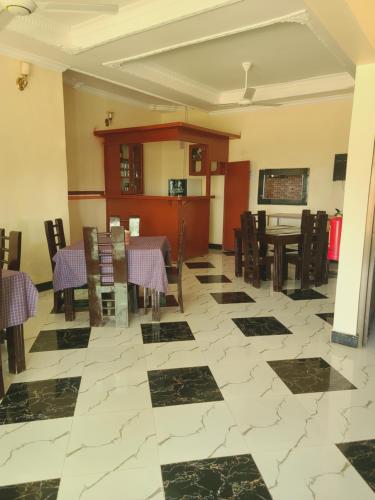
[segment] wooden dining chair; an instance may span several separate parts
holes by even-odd
[[[177,284],[178,300],[181,314],[184,312],[183,296],[182,289],[182,277],[184,258],[185,236],[185,222],[183,219],[181,222],[179,234],[178,255],[178,259],[176,265],[166,266],[166,271],[169,284]]]
[[[140,236],[140,216],[131,216],[126,219],[122,219],[118,216],[109,216],[109,231],[112,227],[123,226],[127,231],[128,229],[132,237]]]
[[[273,256],[267,256],[262,245],[262,233],[258,231],[256,216],[250,212],[245,212],[241,214],[241,227],[244,261],[244,278],[246,282],[251,283],[255,288],[260,288],[260,283],[262,278],[265,279],[270,276],[270,268],[273,261]]]
[[[328,243],[326,234],[327,232],[327,223],[328,217],[325,212],[320,211],[316,214],[305,214],[304,219],[304,223],[301,227],[302,240],[297,252],[287,254],[286,258],[287,262],[296,266],[296,279],[301,279],[301,289],[308,289],[313,282],[315,286],[319,286],[323,283],[324,273],[324,267],[325,245]]]
[[[0,267],[1,269],[5,268],[9,270],[18,271],[20,270],[21,252],[21,245],[22,233],[18,231],[10,231],[8,237],[6,234],[4,228],[0,228]]]
[[[89,306],[90,326],[103,326],[105,322],[105,316],[114,316],[117,327],[125,327],[129,326],[128,301],[128,271],[124,227],[112,227],[110,233],[99,233],[96,227],[83,227],[83,234],[87,275]]]
[[[52,220],[48,220],[44,222],[45,231],[50,259],[51,266],[53,274],[55,267],[55,263],[53,259],[58,250],[66,247],[66,243],[63,224],[63,220],[61,218],[57,218],[54,222]],[[54,301],[53,312],[57,313],[61,312],[64,303],[63,292],[59,291],[54,293]]]
[[[4,386],[4,382],[2,366],[1,347],[1,343],[0,346],[0,400],[4,395],[5,391]],[[2,269],[0,266],[0,315],[1,317],[2,301],[2,291],[3,287],[2,280]]]

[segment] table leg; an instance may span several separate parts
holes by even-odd
[[[237,277],[241,277],[242,275],[242,235],[240,231],[236,231],[235,234],[235,276]]]
[[[65,288],[63,292],[64,297],[65,319],[67,321],[74,321],[75,317],[74,302],[74,289],[72,288]]]
[[[24,339],[23,324],[7,328],[7,341],[8,355],[9,373],[20,373],[26,369]]]
[[[160,295],[158,291],[153,289],[152,292],[152,320],[155,321],[160,321]]]
[[[57,291],[59,292],[54,292],[54,300],[53,313],[57,314],[58,313],[62,312],[62,310],[64,302],[63,293],[62,291]]]
[[[274,246],[274,259],[273,282],[273,287],[274,291],[281,291],[283,284],[283,249],[284,245],[280,242],[276,242]]]

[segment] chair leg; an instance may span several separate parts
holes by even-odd
[[[54,292],[54,298],[53,313],[57,314],[62,312],[62,310],[64,303],[63,292],[61,291],[57,291],[59,292]]]
[[[7,339],[8,355],[9,373],[20,373],[26,369],[24,339],[23,324],[7,328]]]
[[[2,367],[1,350],[0,351],[0,399],[2,399],[5,393],[4,383]]]
[[[182,285],[180,281],[178,284],[178,301],[180,308],[180,312],[183,313],[184,313],[183,297],[182,292]]]
[[[256,288],[260,288],[260,271],[259,266],[254,266],[253,270],[253,274],[252,285]]]
[[[65,319],[67,321],[74,321],[75,317],[74,302],[74,288],[66,288],[68,289],[64,289],[63,293],[64,297]]]
[[[144,314],[147,314],[147,312],[149,301],[149,292],[148,288],[145,287],[144,290]]]
[[[160,306],[159,293],[156,289],[152,289],[151,295],[152,301],[152,320],[155,321],[160,321]]]

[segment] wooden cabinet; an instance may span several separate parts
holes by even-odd
[[[143,194],[143,144],[106,144],[104,158],[105,175],[106,195],[112,195]]]

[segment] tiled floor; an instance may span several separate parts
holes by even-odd
[[[275,293],[268,281],[256,290],[234,275],[234,257],[216,251],[195,260],[197,266],[184,266],[183,285],[185,313],[181,315],[177,304],[169,299],[162,311],[162,324],[151,323],[151,313],[132,316],[129,329],[89,328],[87,311],[78,312],[75,323],[67,324],[63,315],[51,315],[52,293],[40,293],[38,315],[25,325],[27,371],[9,378],[5,365],[7,394],[0,405],[0,499],[59,500],[215,499],[332,500],[375,500],[375,348],[355,349],[329,343],[334,302],[335,278],[315,291],[300,292],[293,280],[286,283],[284,293]],[[6,366],[6,351],[1,345],[2,355]]]

